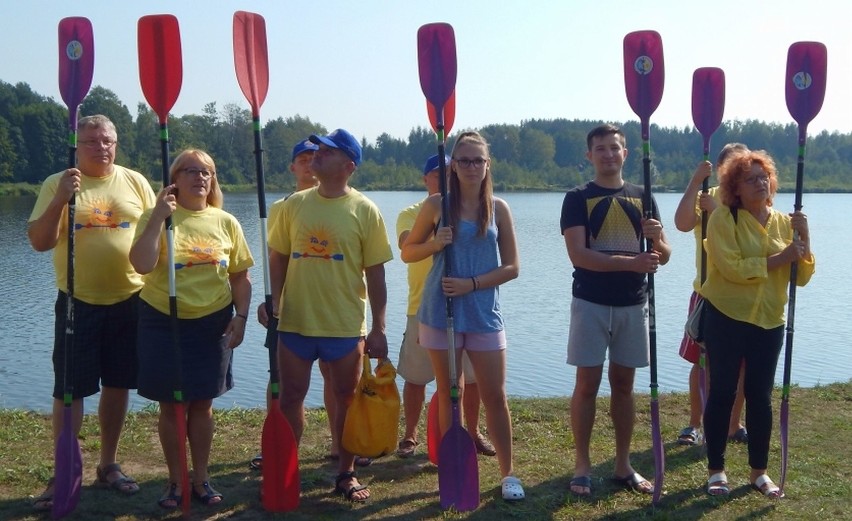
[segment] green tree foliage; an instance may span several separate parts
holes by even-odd
[[[586,157],[586,133],[602,121],[559,119],[525,121],[518,125],[499,123],[478,129],[490,143],[495,187],[499,190],[563,190],[592,178],[592,172]],[[0,81],[0,182],[40,183],[47,175],[67,168],[67,107],[35,92],[25,83],[13,85]],[[249,185],[255,183],[255,143],[250,111],[244,105],[208,103],[201,113],[168,118],[171,157],[187,147],[205,149],[214,159],[223,185]],[[422,190],[421,170],[426,158],[437,152],[436,137],[431,127],[413,127],[406,139],[383,133],[371,143],[362,137],[364,160],[351,182],[360,189]],[[157,115],[144,103],[137,104],[135,117],[111,90],[96,85],[82,103],[80,115],[105,114],[115,122],[119,136],[117,162],[138,170],[157,183],[162,174],[160,132]],[[798,147],[796,123],[765,123],[754,120],[734,120],[724,122],[711,141],[711,160],[726,142],[741,142],[753,148],[771,151],[779,169],[781,190],[794,189]],[[693,127],[663,128],[652,124],[650,135],[652,154],[652,182],[657,190],[681,191],[702,158],[702,137]],[[278,117],[261,124],[265,178],[270,187],[290,189],[295,185],[289,171],[292,147],[312,134],[326,134],[328,129],[304,116]],[[852,163],[852,134],[822,132],[808,139],[806,191],[852,191],[849,168]],[[638,120],[621,123],[627,139],[629,154],[624,167],[626,180],[642,184],[642,144]],[[446,148],[450,154],[458,128],[449,137]]]

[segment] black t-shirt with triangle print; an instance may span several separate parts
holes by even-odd
[[[610,255],[636,256],[641,253],[643,237],[641,231],[643,187],[625,182],[621,188],[616,189],[604,188],[591,181],[567,192],[563,202],[560,224],[562,230],[577,226],[585,226],[586,244],[590,249]],[[645,274],[627,271],[599,272],[576,267],[573,275],[572,296],[595,303],[613,306],[627,306],[641,304],[647,300]],[[652,196],[652,216],[659,221],[659,210]]]

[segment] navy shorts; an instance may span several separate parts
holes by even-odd
[[[365,341],[364,337],[312,337],[290,332],[279,332],[279,339],[283,347],[290,350],[299,357],[305,360],[313,361],[319,358],[322,362],[332,362],[341,359],[354,350],[358,349],[363,352],[363,348]]]
[[[74,298],[74,315],[73,348],[69,357],[69,385],[74,399],[87,397],[98,393],[101,386],[135,390],[137,383],[137,359],[136,348],[139,298],[137,293],[124,301],[109,305],[92,305]],[[55,306],[55,320],[53,362],[55,379],[53,397],[63,399],[65,384],[65,351],[67,294],[59,290]]]

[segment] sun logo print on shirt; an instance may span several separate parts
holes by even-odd
[[[291,254],[293,259],[318,259],[342,261],[345,256],[341,253],[334,253],[336,241],[333,237],[331,233],[323,228],[306,232],[300,239],[302,243],[300,246],[300,251],[295,251]]]
[[[104,199],[98,198],[92,200],[88,207],[82,207],[80,213],[83,222],[75,222],[75,230],[88,229],[111,229],[122,228],[129,229],[130,225],[129,221],[121,221],[114,208],[113,201]]]
[[[177,258],[178,254],[183,262],[175,262],[175,270],[179,269],[206,266],[216,266],[227,267],[228,262],[226,258],[222,258],[221,248],[217,242],[204,238],[189,236],[182,240],[180,251],[175,253]]]

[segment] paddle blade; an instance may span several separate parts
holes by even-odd
[[[428,457],[431,463],[438,466],[439,458],[439,449],[441,441],[439,418],[439,408],[438,391],[433,394],[428,406],[427,415],[427,447]]]
[[[808,124],[820,111],[824,100],[826,86],[827,64],[827,51],[824,44],[817,42],[796,42],[790,46],[788,51],[785,82],[785,94],[787,107],[792,117],[800,125],[800,143],[803,143],[803,135]]]
[[[431,23],[421,26],[418,30],[418,63],[421,88],[426,98],[436,109],[443,108],[455,89],[457,70],[456,50],[454,32],[452,26],[446,23]]]
[[[295,437],[289,424],[279,408],[278,400],[274,399],[270,405],[270,411],[264,422],[261,443],[263,458],[261,493],[262,502],[264,509],[270,512],[289,512],[298,508],[300,499],[300,481],[298,465],[298,453]]]
[[[624,62],[624,75],[627,98],[631,108],[637,115],[643,123],[643,139],[647,139],[645,129],[651,115],[659,105],[662,97],[664,86],[664,67],[662,41],[658,32],[650,30],[645,30],[628,33],[623,40]]]
[[[453,126],[455,115],[455,105],[456,94],[454,90],[444,106],[444,113],[443,117],[444,127],[444,137],[445,141]],[[433,104],[427,100],[427,111],[431,126],[436,133],[439,133],[438,124],[438,114]]]
[[[236,11],[233,18],[233,45],[236,74],[240,88],[251,105],[253,117],[258,117],[260,109],[268,93],[269,77],[267,41],[265,20],[261,15],[244,11]]]
[[[478,464],[474,442],[470,434],[455,420],[453,425],[444,435],[440,443],[438,472],[440,504],[445,509],[453,508],[462,512],[475,510],[479,504],[479,483]]]
[[[710,137],[720,126],[723,118],[725,101],[725,77],[724,72],[721,68],[713,67],[703,67],[695,70],[693,75],[692,92],[692,113],[694,125],[704,139],[704,155],[709,154],[709,147]]]
[[[652,447],[654,455],[655,469],[655,475],[654,490],[652,496],[652,503],[655,504],[659,502],[663,488],[664,482],[665,462],[664,447],[661,435],[659,403],[657,400],[652,400],[651,405],[652,439]]]
[[[174,15],[162,14],[144,16],[138,20],[138,53],[140,81],[145,98],[159,118],[160,125],[165,124],[169,112],[176,102],[182,83],[182,70],[181,43],[178,22]]]
[[[61,96],[70,111],[69,119],[73,119],[72,128],[76,130],[76,116],[78,107],[90,89],[93,77],[94,55],[93,32],[91,22],[85,17],[68,17],[61,20],[58,27],[59,57],[59,85]]]
[[[54,492],[52,508],[52,515],[53,519],[59,519],[74,511],[79,501],[82,481],[82,457],[79,442],[73,431],[72,407],[65,405],[63,413],[63,428],[57,441],[55,453],[54,486]]]

